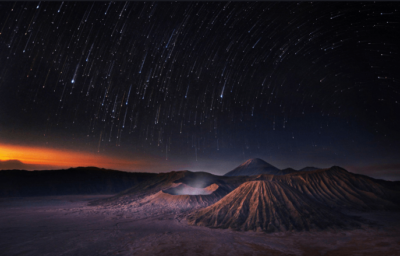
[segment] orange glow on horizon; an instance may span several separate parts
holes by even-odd
[[[142,167],[144,163],[140,161],[135,161],[111,157],[85,152],[77,152],[66,150],[52,149],[39,147],[23,146],[0,144],[0,160],[4,161],[7,160],[19,160],[25,164],[46,165],[61,167],[95,166],[102,168],[106,168],[132,170],[139,167]]]

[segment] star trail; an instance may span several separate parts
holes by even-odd
[[[395,2],[126,2],[0,2],[0,142],[6,144],[65,149],[127,159],[152,159],[159,162],[158,171],[170,171],[171,161],[179,167],[222,174],[249,157],[260,157],[280,167],[301,167],[305,165],[359,167],[370,165],[395,165],[400,152],[399,91],[400,4]],[[152,171],[141,166],[141,170]]]

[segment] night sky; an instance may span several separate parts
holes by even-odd
[[[291,167],[299,169],[306,166],[328,167],[338,165],[352,171],[386,179],[400,179],[400,33],[400,3],[396,2],[197,2],[0,2],[0,160],[17,159],[27,164],[58,165],[43,160],[49,151],[88,156],[78,165],[93,165],[124,170],[160,172],[184,169],[224,174],[249,158],[259,157],[279,168]],[[30,152],[40,149],[42,153],[30,158],[17,153],[23,149]],[[60,166],[75,166],[66,160]]]

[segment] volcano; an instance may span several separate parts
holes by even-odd
[[[122,207],[134,212],[145,212],[147,216],[154,216],[162,213],[167,214],[178,214],[192,210],[206,207],[218,201],[250,178],[242,177],[230,177],[218,176],[204,172],[176,171],[168,173],[162,173],[153,178],[136,185],[112,197],[90,202],[90,205],[94,206],[99,205],[111,208],[117,208]]]
[[[145,212],[149,215],[156,215],[161,212],[166,213],[179,213],[203,207],[206,207],[216,202],[226,194],[216,190],[220,187],[216,184],[213,184],[205,188],[196,188],[180,183],[174,183],[171,187],[166,189],[131,202],[127,202],[125,205],[135,208],[138,211]]]
[[[281,170],[259,158],[253,158],[255,159],[250,159],[245,162],[231,171],[225,174],[224,176],[249,176],[261,174],[267,174],[280,175],[287,174],[286,172],[282,172]]]
[[[245,231],[249,230],[270,232],[279,231],[284,231],[323,230],[332,227],[341,228],[352,227],[356,227],[357,223],[352,220],[352,218],[337,212],[333,212],[327,207],[317,203],[301,193],[297,190],[285,184],[273,181],[251,181],[245,183],[233,191],[228,195],[213,205],[195,212],[187,217],[188,223],[194,225],[198,225],[217,228],[231,228],[235,230],[241,230]]]

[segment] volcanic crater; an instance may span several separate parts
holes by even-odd
[[[211,185],[204,188],[200,188],[194,187],[181,183],[176,183],[173,187],[163,190],[163,192],[172,195],[209,195],[211,194],[219,188],[219,186],[215,183]]]

